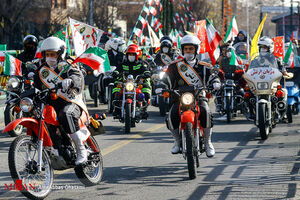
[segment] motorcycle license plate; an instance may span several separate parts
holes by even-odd
[[[290,81],[289,81],[287,82],[286,83],[286,87],[293,87],[294,86],[294,82]]]

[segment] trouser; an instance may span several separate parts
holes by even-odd
[[[200,125],[204,128],[209,128],[213,127],[213,121],[212,114],[209,108],[208,104],[208,100],[205,98],[201,98],[198,103],[200,110],[200,117],[199,115]],[[172,131],[173,130],[175,130],[179,128],[180,121],[179,108],[179,102],[175,102],[172,106],[170,110],[166,119],[167,128]]]
[[[82,113],[82,109],[77,105],[74,103],[69,103],[66,105],[56,113],[58,113],[58,120],[60,124],[63,128],[65,132],[69,134],[73,134],[74,133],[80,129],[78,121]]]

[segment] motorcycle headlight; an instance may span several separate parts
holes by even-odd
[[[127,91],[132,91],[134,88],[134,84],[130,82],[128,83],[126,83],[125,87]]]
[[[20,107],[23,112],[30,112],[33,108],[33,103],[32,99],[31,99],[27,97],[23,98],[20,102]]]
[[[190,105],[191,104],[194,102],[194,95],[190,93],[184,93],[181,98],[181,100],[182,104],[186,105]]]
[[[268,90],[269,89],[269,85],[268,82],[258,82],[257,85],[257,89],[260,90]]]
[[[7,89],[9,90],[13,90],[18,89],[18,88],[20,84],[20,80],[19,79],[15,77],[11,77],[7,82]]]
[[[159,78],[162,79],[164,76],[165,72],[160,72],[159,74]]]

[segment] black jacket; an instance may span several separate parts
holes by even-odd
[[[116,69],[119,73],[119,75],[121,78],[123,74],[128,75],[130,74],[134,76],[135,77],[139,75],[145,75],[146,73],[150,73],[149,69],[148,68],[148,64],[144,61],[140,59],[134,62],[129,62],[127,59],[122,63],[120,68]]]
[[[22,68],[22,75],[25,75],[27,78],[27,76],[30,71],[29,68],[28,70],[25,64],[26,62],[31,61],[34,59],[35,55],[35,53],[30,53],[23,51],[22,53],[17,56],[17,60],[18,58],[21,62],[22,60],[21,70]]]

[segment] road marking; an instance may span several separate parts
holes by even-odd
[[[142,133],[138,133],[129,137],[123,141],[118,142],[109,147],[102,150],[101,149],[102,156],[104,156],[132,142],[139,138],[140,138],[144,137],[142,136],[148,133],[159,129],[167,125],[163,124],[158,124],[153,127],[147,129],[143,132]],[[55,175],[59,175],[64,174],[70,171],[71,170],[73,170],[73,168],[70,168],[65,170],[59,171],[55,171]]]

